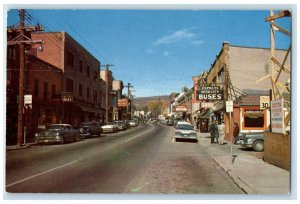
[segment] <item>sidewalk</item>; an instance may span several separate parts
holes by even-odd
[[[290,172],[275,166],[267,163],[253,155],[249,154],[249,152],[243,152],[236,147],[234,154],[238,156],[235,158],[233,164],[232,162],[230,153],[222,150],[222,146],[215,144],[215,145],[210,144],[210,133],[199,133],[200,137],[199,142],[202,145],[209,146],[211,145],[211,152],[213,152],[212,157],[217,164],[233,179],[236,184],[248,194],[252,194],[287,195],[290,193]],[[225,145],[230,147],[230,144]]]

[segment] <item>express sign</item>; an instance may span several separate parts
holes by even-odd
[[[223,98],[223,92],[220,87],[221,86],[200,86],[199,89],[198,94],[199,92],[199,100],[222,100]]]

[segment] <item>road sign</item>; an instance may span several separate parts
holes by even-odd
[[[226,101],[226,112],[233,112],[233,101]]]
[[[268,96],[260,96],[260,109],[264,110],[262,109],[268,109],[270,105],[270,97]]]
[[[28,104],[32,104],[32,95],[24,95],[24,105]]]

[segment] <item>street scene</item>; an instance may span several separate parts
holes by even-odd
[[[293,178],[291,152],[291,87],[290,82],[292,66],[291,26],[292,10],[140,10],[112,10],[32,9],[21,8],[7,10],[6,45],[6,80],[5,195],[8,199],[23,193],[48,197],[69,193],[78,194],[148,196],[163,195],[168,196],[181,195],[197,199],[203,196],[221,195],[247,199],[246,195],[278,195],[288,199],[295,191],[290,184]]]

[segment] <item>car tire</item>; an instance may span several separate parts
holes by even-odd
[[[264,141],[259,140],[257,141],[256,141],[253,143],[253,147],[254,151],[259,152],[263,151],[264,149]]]

